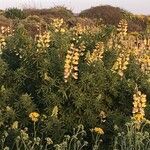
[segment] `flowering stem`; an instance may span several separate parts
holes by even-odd
[[[22,141],[24,145],[25,150],[27,150],[28,149],[26,144],[24,140],[22,138]]]
[[[36,138],[36,130],[35,121],[33,125],[34,125],[34,138]]]
[[[48,150],[47,149],[48,144],[47,143],[44,150]]]

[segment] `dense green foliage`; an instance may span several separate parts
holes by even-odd
[[[140,90],[147,95],[147,119],[150,119],[149,113],[150,103],[150,85],[149,76],[142,72],[139,65],[136,61],[135,57],[131,55],[127,69],[126,69],[122,78],[116,73],[112,72],[113,63],[117,60],[119,48],[117,50],[114,45],[109,49],[108,43],[109,39],[113,37],[119,39],[117,33],[116,28],[112,26],[107,26],[102,24],[96,28],[96,32],[91,30],[95,27],[86,30],[80,35],[78,40],[74,41],[74,38],[78,38],[74,33],[74,28],[69,29],[64,23],[65,32],[56,31],[53,25],[48,25],[45,32],[50,33],[50,41],[48,46],[38,50],[37,42],[36,38],[33,38],[25,28],[25,23],[32,20],[35,23],[39,18],[34,16],[16,24],[15,31],[11,35],[6,37],[6,45],[0,57],[0,128],[0,132],[10,129],[8,127],[18,120],[20,128],[28,127],[32,137],[33,124],[29,117],[29,113],[37,111],[40,115],[40,120],[37,124],[38,129],[36,135],[46,137],[50,136],[53,139],[54,143],[60,143],[64,135],[72,133],[72,129],[80,124],[83,124],[88,135],[86,140],[92,145],[90,129],[100,125],[104,130],[105,134],[103,137],[103,149],[111,149],[113,144],[114,132],[113,126],[116,124],[122,127],[132,114],[133,93],[137,84]],[[77,81],[72,78],[69,78],[67,83],[64,82],[64,68],[67,51],[72,43],[77,47],[82,43],[84,43],[85,47],[84,55],[80,57],[79,64],[79,76]],[[104,49],[103,58],[99,61],[88,64],[86,60],[87,53],[92,53],[95,46],[99,42],[104,42]],[[21,19],[24,17],[21,11],[13,9],[6,11],[11,18],[17,17]],[[15,139],[11,131],[6,143],[10,146]],[[103,110],[106,114],[106,120],[102,121],[100,115]],[[57,105],[58,111],[54,116],[53,113],[54,109]]]
[[[26,16],[25,12],[20,9],[16,8],[10,8],[6,10],[5,9],[4,16],[11,19],[22,19],[26,18]]]

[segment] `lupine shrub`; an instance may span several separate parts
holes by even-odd
[[[147,96],[146,109],[149,114],[150,98],[150,53],[149,55],[150,41],[149,34],[131,34],[128,30],[128,25],[126,20],[121,20],[118,24],[117,28],[113,26],[108,26],[103,24],[88,26],[77,23],[75,27],[68,27],[66,23],[63,19],[53,19],[51,24],[47,25],[44,31],[38,25],[38,32],[31,36],[21,21],[17,23],[14,29],[9,31],[6,27],[1,28],[0,37],[0,127],[1,145],[2,149],[9,147],[15,149],[19,146],[21,150],[28,149],[47,149],[60,148],[63,144],[64,135],[69,135],[71,139],[68,140],[65,146],[71,143],[69,148],[74,146],[79,149],[79,145],[85,149],[91,149],[95,150],[102,149],[113,149],[113,142],[115,134],[114,125],[123,126],[129,119],[132,114],[133,101],[132,98],[136,87]],[[79,124],[83,124],[87,135],[82,137],[80,142],[77,138],[71,136],[75,134],[72,129],[77,127]],[[46,144],[48,141],[49,145]]]

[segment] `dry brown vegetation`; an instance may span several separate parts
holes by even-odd
[[[53,8],[47,9],[26,9],[24,10],[28,16],[31,15],[35,15],[39,16],[43,18],[53,17],[54,18],[63,18],[64,20],[68,19],[72,17],[74,17],[74,15],[72,11],[66,8],[61,6],[58,6]]]
[[[28,30],[34,33],[36,31],[35,27],[38,23],[43,24],[47,24],[51,23],[53,18],[63,18],[67,24],[71,27],[77,25],[75,24],[80,23],[84,25],[93,25],[101,20],[105,24],[114,25],[116,26],[121,19],[126,19],[128,22],[128,30],[129,32],[133,32],[137,31],[138,32],[145,31],[147,24],[148,19],[149,17],[148,16],[140,15],[135,15],[120,8],[107,5],[103,6],[98,6],[87,9],[78,14],[75,14],[70,10],[65,7],[61,6],[53,7],[55,8],[45,9],[36,9],[32,8],[22,10],[26,14],[26,18],[22,21]],[[1,11],[0,20],[0,25],[3,26],[9,26],[12,22],[12,20],[5,17],[4,16],[4,11]]]
[[[146,28],[147,19],[148,17],[143,15],[139,16],[128,12],[120,8],[116,7],[112,7],[112,6],[107,5],[105,6],[101,6],[93,7],[89,9],[82,11],[79,15],[79,16],[84,18],[85,17],[93,19],[103,19],[104,23],[106,24],[117,25],[120,19],[126,19],[128,22],[129,28],[128,26],[129,31],[133,32],[135,31],[139,32],[145,30]]]
[[[9,26],[11,24],[11,20],[7,18],[2,15],[0,15],[0,26]]]

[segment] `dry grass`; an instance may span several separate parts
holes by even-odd
[[[2,15],[0,15],[0,26],[10,26],[12,22],[11,20],[7,18]]]

